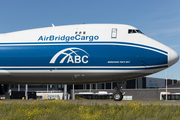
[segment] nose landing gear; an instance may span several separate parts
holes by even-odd
[[[122,87],[122,85],[126,85],[126,81],[119,81],[121,82],[117,82],[117,87],[115,89],[116,91],[113,95],[113,99],[116,101],[121,101],[123,98],[123,94],[124,96],[125,92],[123,92]]]

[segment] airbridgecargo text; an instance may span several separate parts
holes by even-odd
[[[40,36],[38,40],[39,41],[62,41],[69,42],[71,39],[71,41],[76,40],[83,40],[81,41],[86,40],[87,40],[91,42],[94,40],[98,40],[99,38],[99,36],[95,35],[97,36],[83,36],[79,35],[73,36],[65,36],[67,35],[59,36],[61,35],[57,36],[51,35],[50,36],[46,37],[48,36]]]

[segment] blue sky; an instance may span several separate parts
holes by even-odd
[[[131,25],[139,29],[148,36],[170,47],[180,54],[180,1],[178,0],[131,0],[127,1],[123,0],[91,0],[87,1],[83,0],[28,0],[0,0],[0,33],[3,33],[28,29],[46,27],[51,26],[52,23],[57,26],[62,25],[89,23],[107,23],[126,24]],[[180,80],[180,71],[179,73],[180,61],[168,69],[168,78],[176,79]],[[158,73],[151,75],[151,77],[166,78],[166,70]]]

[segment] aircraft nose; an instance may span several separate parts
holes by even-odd
[[[175,50],[170,49],[170,53],[168,55],[168,65],[169,67],[176,63],[179,59],[179,54],[178,56],[177,52],[173,51]]]

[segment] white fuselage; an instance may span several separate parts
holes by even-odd
[[[1,58],[0,67],[0,83],[3,84],[42,84],[71,84],[92,83],[116,81],[127,80],[155,73],[165,69],[171,66],[177,62],[179,58],[178,54],[175,51],[159,42],[152,39],[143,34],[136,28],[128,25],[116,24],[84,24],[82,25],[74,25],[51,27],[21,31],[3,34],[0,34],[0,60]]]

